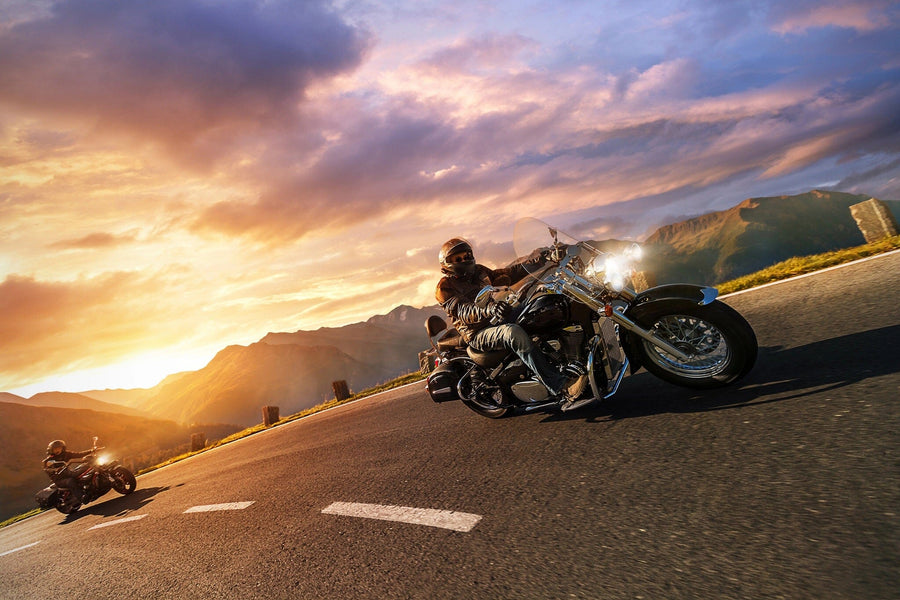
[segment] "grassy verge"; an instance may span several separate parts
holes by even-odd
[[[751,274],[720,284],[716,286],[721,294],[731,293],[755,287],[776,281],[821,270],[830,267],[887,252],[900,248],[900,236],[894,236],[880,241],[856,247],[809,256],[792,258],[755,273]]]
[[[43,512],[41,508],[37,508],[26,513],[12,517],[4,521],[0,522],[0,528],[4,527],[38,514]]]

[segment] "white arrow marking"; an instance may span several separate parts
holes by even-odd
[[[383,520],[443,528],[463,532],[469,532],[482,519],[481,515],[444,510],[416,508],[410,507],[356,503],[336,502],[323,509],[322,513]]]
[[[208,505],[194,506],[184,511],[184,514],[189,513],[217,511],[234,510],[242,510],[253,504],[256,501],[249,501],[245,502],[238,502]]]
[[[88,531],[102,528],[119,524],[134,521],[139,520],[147,516],[147,514],[142,514],[106,522],[103,522],[89,528]]]

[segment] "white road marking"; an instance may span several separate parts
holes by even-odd
[[[482,519],[481,515],[453,511],[384,505],[340,502],[336,502],[323,509],[322,513],[408,523],[443,528],[463,532],[469,532]]]
[[[34,546],[40,543],[40,540],[27,545],[17,548],[0,553],[0,557],[8,555]]]
[[[149,515],[146,514],[141,514],[128,517],[98,524],[89,528],[88,531],[92,530],[120,524],[128,522],[137,521]]]
[[[256,501],[249,501],[245,502],[239,502],[207,505],[195,506],[185,510],[183,514],[189,513],[217,511],[234,510],[242,510],[253,504]]]

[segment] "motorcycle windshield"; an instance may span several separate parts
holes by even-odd
[[[513,238],[513,245],[517,258],[517,262],[522,262],[530,274],[537,276],[547,271],[547,267],[558,265],[568,257],[577,257],[580,264],[586,265],[602,253],[588,242],[580,241],[573,236],[535,218],[523,218],[516,223]]]

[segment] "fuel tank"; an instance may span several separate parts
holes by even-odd
[[[527,333],[538,334],[560,329],[568,323],[569,317],[569,298],[560,294],[543,294],[533,298],[528,301],[517,319],[517,323],[523,327]]]

